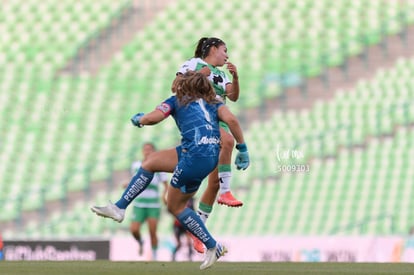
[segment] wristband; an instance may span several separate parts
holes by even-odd
[[[247,147],[245,143],[240,143],[242,144],[238,144],[236,145],[236,149],[237,149],[241,152],[245,152],[247,151]]]

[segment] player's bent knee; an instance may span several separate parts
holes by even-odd
[[[228,149],[232,150],[235,144],[234,139],[232,135],[226,134],[228,135],[223,135],[221,138],[221,143],[222,149]]]

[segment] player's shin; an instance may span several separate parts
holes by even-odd
[[[209,232],[208,231],[200,217],[192,210],[186,207],[183,211],[176,216],[177,218],[186,229],[187,230],[192,234],[202,241],[203,243],[208,249],[216,246],[216,242]]]
[[[131,180],[128,186],[125,190],[121,197],[115,204],[121,209],[126,209],[129,204],[143,191],[145,190],[148,185],[149,185],[154,175],[154,173],[146,170],[141,167],[136,174]]]

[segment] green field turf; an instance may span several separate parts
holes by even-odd
[[[200,263],[196,262],[115,262],[104,261],[84,262],[30,262],[26,261],[18,262],[6,262],[0,262],[0,275],[13,275],[17,274],[26,275],[112,275],[142,275],[150,274],[154,275],[163,274],[175,274],[179,275],[202,274],[226,275],[233,274],[243,275],[270,274],[282,275],[311,274],[332,274],[336,275],[347,274],[351,275],[366,274],[385,274],[389,275],[400,274],[414,274],[414,264],[359,263],[275,263],[245,262],[241,263],[231,262],[219,262],[209,269],[202,271],[199,270]]]

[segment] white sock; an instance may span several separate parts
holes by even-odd
[[[152,258],[155,262],[157,259],[157,249],[156,248],[152,248]]]
[[[204,212],[206,211],[198,210],[197,209],[197,213],[201,219],[204,224],[205,224],[208,218],[210,213]]]
[[[219,172],[218,177],[219,175],[220,190],[220,194],[226,193],[226,192],[230,191],[231,174],[231,172]]]

